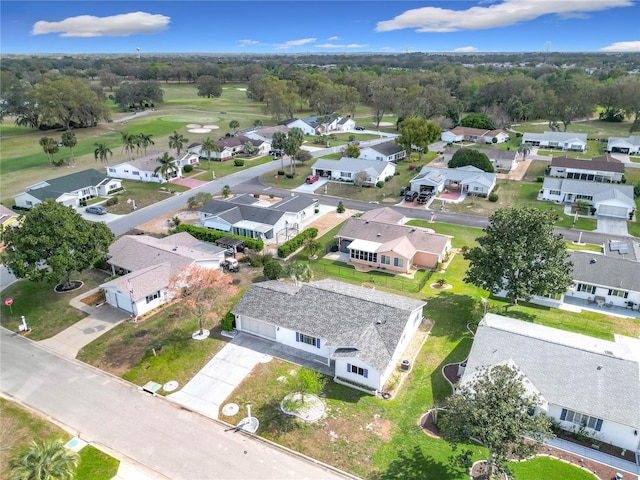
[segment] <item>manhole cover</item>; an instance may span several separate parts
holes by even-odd
[[[173,381],[169,381],[163,385],[163,390],[169,392],[176,390],[178,386],[179,385],[177,381],[171,380]]]
[[[238,405],[234,403],[229,403],[224,406],[222,410],[223,415],[228,416],[232,416],[238,413],[239,409]]]

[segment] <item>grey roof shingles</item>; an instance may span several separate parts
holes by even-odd
[[[388,141],[371,146],[370,148],[386,156],[394,155],[404,151],[404,148],[394,141]]]
[[[41,188],[31,189],[27,190],[29,194],[40,200],[44,200],[50,198],[56,199],[63,194],[72,192],[76,190],[93,186],[97,186],[110,178],[94,169],[89,169],[45,181],[48,185]]]
[[[548,402],[572,410],[632,427],[636,429],[640,428],[640,365],[629,345],[598,339],[488,313],[477,329],[462,382],[470,381],[478,367],[513,362]]]
[[[354,347],[358,349],[358,356],[378,370],[383,370],[388,364],[401,338],[411,312],[424,306],[426,302],[327,279],[297,286],[288,285],[275,281],[271,281],[253,284],[232,310],[235,315],[245,315],[268,323],[324,339],[326,345],[338,347]]]
[[[200,208],[201,212],[214,216],[218,216],[232,225],[237,223],[243,220],[247,220],[268,225],[275,225],[278,221],[286,213],[274,209],[250,205],[236,204],[228,201],[216,200],[215,199],[208,202]]]
[[[573,265],[572,278],[576,281],[609,288],[640,292],[640,263],[626,259],[603,255],[579,251],[569,251],[569,257]]]
[[[553,157],[551,161],[551,167],[571,168],[591,171],[589,170],[607,171],[620,173],[624,173],[625,167],[623,163],[618,160],[608,156],[597,157],[590,160],[580,159],[564,156],[559,157]]]

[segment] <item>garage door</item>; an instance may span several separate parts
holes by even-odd
[[[615,217],[618,218],[627,218],[627,208],[623,207],[614,206],[606,205],[601,205],[598,209],[598,215]]]
[[[241,330],[252,333],[259,336],[264,337],[271,339],[276,339],[276,326],[254,319],[243,317],[241,321]]]

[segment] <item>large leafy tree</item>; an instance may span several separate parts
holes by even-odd
[[[477,239],[479,244],[463,255],[471,262],[464,281],[485,289],[494,294],[505,291],[512,304],[517,304],[518,299],[528,300],[534,295],[561,294],[572,284],[572,264],[569,260],[564,240],[553,232],[554,216],[550,212],[528,207],[520,208],[512,207],[498,210],[489,218],[490,224],[484,229],[485,235]]]
[[[10,461],[11,477],[14,480],[72,480],[75,474],[78,462],[78,455],[65,447],[61,440],[57,439],[47,442],[33,442],[29,448],[20,453]]]
[[[473,166],[487,172],[494,172],[493,165],[486,154],[476,149],[460,148],[453,156],[448,165],[451,168],[456,168],[469,165]]]
[[[136,107],[144,108],[146,104],[154,104],[162,103],[163,99],[163,91],[155,80],[144,81],[131,83],[123,83],[116,92],[114,100],[116,104],[123,108]]]
[[[418,118],[410,118],[403,121],[399,126],[400,136],[396,138],[396,142],[404,148],[408,155],[414,148],[418,151],[419,159],[422,160],[422,155],[428,151],[428,146],[440,137],[440,128],[436,125],[426,120]]]
[[[173,135],[169,135],[169,147],[177,149],[176,150],[178,158],[182,150],[189,140],[181,134],[174,130]]]
[[[466,127],[482,129],[492,130],[496,128],[496,127],[492,119],[485,113],[471,113],[462,118],[461,123],[460,121],[461,126]]]
[[[2,232],[2,239],[7,247],[0,256],[1,263],[5,264],[16,277],[36,281],[60,282],[69,287],[71,272],[78,272],[90,267],[94,262],[104,256],[114,238],[113,234],[105,224],[86,221],[73,209],[50,200],[35,206],[22,217],[21,228],[7,229]]]
[[[472,380],[462,385],[446,402],[446,414],[440,417],[439,426],[445,439],[459,452],[456,458],[462,462],[470,460],[473,451],[465,448],[458,450],[459,446],[477,441],[487,449],[487,464],[490,479],[502,473],[508,473],[508,461],[513,458],[522,459],[530,457],[539,449],[542,443],[551,433],[551,421],[541,412],[535,413],[541,404],[540,398],[526,389],[523,376],[514,368],[508,365],[497,365],[489,368],[485,367],[476,373]]]
[[[214,97],[220,97],[222,94],[222,87],[221,83],[219,79],[210,75],[202,75],[197,78],[195,83],[198,90],[197,95],[201,97],[211,98]]]
[[[220,301],[232,296],[237,292],[237,288],[233,285],[233,280],[230,276],[223,274],[219,269],[208,268],[197,265],[187,265],[178,274],[170,279],[168,290],[173,297],[182,300],[181,305],[185,312],[197,318],[201,336],[203,333],[205,321],[216,314],[221,318],[222,312]]]

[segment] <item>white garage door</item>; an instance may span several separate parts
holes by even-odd
[[[272,339],[276,338],[276,326],[254,319],[243,317],[241,321],[241,329],[254,334],[260,336]]]
[[[598,215],[609,216],[619,218],[627,218],[627,210],[625,207],[621,207],[608,205],[601,205],[598,210]]]

